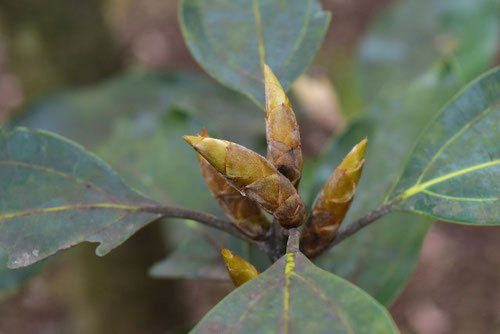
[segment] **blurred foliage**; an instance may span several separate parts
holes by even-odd
[[[69,85],[93,83],[119,71],[122,67],[122,59],[112,35],[107,26],[102,12],[103,0],[53,0],[49,1],[27,0],[0,0],[0,18],[9,46],[10,61],[22,84],[25,96],[29,99],[39,96],[52,89],[61,88]]]
[[[362,40],[359,50],[359,71],[363,78],[361,82],[366,101],[372,100],[383,87],[400,84],[408,84],[418,75],[424,72],[439,59],[443,59],[456,69],[464,83],[471,80],[491,66],[492,55],[498,51],[500,23],[498,19],[500,4],[495,0],[419,0],[398,2],[379,17]]]

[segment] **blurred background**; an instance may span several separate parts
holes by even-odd
[[[171,145],[163,136],[141,142],[141,134],[150,130],[153,120],[142,114],[142,110],[171,109],[168,121],[169,135],[179,137],[186,128],[199,128],[214,114],[213,126],[218,132],[232,124],[245,122],[246,128],[234,130],[250,145],[262,146],[263,116],[258,110],[231,114],[234,105],[243,110],[257,108],[236,93],[229,92],[207,76],[191,56],[182,37],[177,17],[178,3],[173,0],[0,0],[0,124],[9,122],[51,129],[76,140],[103,157],[115,167],[124,161],[133,161],[130,165],[119,165],[119,171],[150,186],[157,174],[171,182],[177,172],[175,161],[169,170],[147,158],[141,151]],[[366,107],[387,84],[405,85],[442,59],[446,60],[444,67],[455,65],[452,54],[465,42],[468,46],[461,66],[475,77],[485,66],[474,68],[476,59],[487,58],[487,68],[499,63],[498,30],[500,15],[496,1],[362,0],[322,0],[324,8],[332,12],[332,21],[321,49],[307,75],[300,78],[293,88],[306,154],[313,159],[325,151],[329,141],[365,112]],[[183,239],[185,232],[167,232],[158,224],[151,224],[105,258],[95,257],[93,245],[80,245],[36,268],[38,275],[14,287],[19,277],[7,279],[0,270],[0,287],[6,287],[0,298],[0,334],[87,333],[184,333],[233,288],[229,283],[220,280],[152,279],[147,271],[174,249],[175,239]],[[452,333],[500,333],[500,229],[471,227],[435,223],[425,238],[413,276],[392,305],[391,312],[403,333],[441,334]],[[181,179],[176,185],[185,193],[165,194],[161,189],[151,190],[156,198],[166,201],[187,198],[190,185]],[[172,144],[170,162],[179,156],[193,158],[188,148]],[[462,18],[470,28],[459,39],[449,32],[462,25]],[[191,121],[189,109],[212,109],[196,121]],[[138,148],[132,153],[120,150],[124,143]],[[151,174],[137,174],[140,166]],[[23,271],[19,276],[31,275]],[[137,140],[128,133],[137,134]],[[158,237],[167,233],[169,238]]]

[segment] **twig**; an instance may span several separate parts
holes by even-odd
[[[288,253],[295,253],[299,251],[300,236],[300,232],[298,228],[293,228],[288,230],[289,235],[288,238],[286,249],[287,254]]]
[[[267,247],[269,248],[268,255],[272,263],[276,262],[280,258],[285,254],[286,250],[286,241],[284,233],[284,230],[278,222],[275,219],[271,225],[270,234],[267,243]]]
[[[220,230],[230,234],[240,239],[255,245],[260,249],[267,254],[270,259],[274,257],[273,253],[275,252],[267,240],[255,240],[249,237],[242,232],[229,221],[212,215],[197,211],[177,207],[167,206],[145,206],[139,211],[159,214],[161,218],[174,218],[189,219]]]
[[[168,206],[145,206],[139,210],[143,212],[154,213],[162,216],[158,218],[177,218],[193,220],[211,227],[213,227],[226,232],[238,238],[257,245],[266,252],[267,250],[263,243],[250,238],[245,235],[230,222],[212,215],[192,210]]]
[[[343,229],[341,229],[332,243],[331,246],[337,245],[347,238],[356,233],[363,228],[369,225],[390,212],[392,208],[395,204],[395,200],[393,200],[373,210],[364,216],[356,220],[347,226]]]

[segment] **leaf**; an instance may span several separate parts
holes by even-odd
[[[203,181],[196,163],[196,157],[182,139],[182,134],[198,132],[204,126],[216,135],[232,138],[250,147],[265,141],[264,120],[262,116],[251,111],[257,108],[244,98],[200,76],[183,72],[168,73],[128,73],[90,88],[73,90],[42,100],[12,122],[11,126],[21,126],[52,131],[78,142],[98,153],[105,160],[132,186],[157,201],[173,203],[194,209],[214,211],[216,207]],[[182,169],[183,178],[172,177]]]
[[[394,10],[390,8],[388,16],[394,18],[392,23],[384,22],[385,16],[378,20],[377,38],[394,39],[409,52],[394,54],[390,44],[384,44],[378,49],[390,58],[373,58],[374,63],[370,64],[363,51],[360,60],[363,66],[361,82],[376,89],[367,91],[371,94],[380,89],[381,83],[386,83],[380,93],[366,109],[366,114],[342,135],[326,154],[319,164],[319,176],[314,193],[321,188],[331,172],[354,144],[367,135],[369,141],[366,164],[358,191],[346,220],[346,225],[381,204],[404,167],[405,161],[420,133],[430,120],[455,93],[464,85],[467,78],[473,78],[490,66],[495,56],[495,46],[498,42],[498,22],[490,0],[472,2],[448,0],[426,0],[415,2],[399,2]],[[360,286],[385,305],[389,305],[401,290],[416,264],[420,248],[431,221],[427,218],[403,212],[394,212],[335,247],[316,261],[319,266],[343,277]],[[440,26],[438,35],[452,36],[459,46],[449,58],[443,55],[441,60],[426,56],[421,58],[424,62],[416,64],[412,55],[421,55],[432,43],[426,38],[435,34],[427,28]],[[367,47],[369,36],[361,45],[362,50]],[[378,72],[365,66],[381,66]],[[420,11],[427,15],[414,15]],[[427,69],[432,61],[434,66]],[[416,19],[418,24],[412,24]]]
[[[183,0],[181,4],[180,17],[182,31],[187,44],[192,54],[201,66],[216,79],[225,85],[246,95],[263,108],[264,100],[262,66],[265,62],[271,67],[281,82],[286,91],[296,78],[303,73],[312,61],[320,45],[329,23],[330,14],[322,10],[318,0],[210,0]]]
[[[476,80],[450,102],[440,113],[435,120],[424,132],[408,161],[402,176],[397,185],[393,195],[399,201],[395,206],[402,210],[420,213],[431,216],[437,219],[468,224],[488,224],[493,225],[500,224],[500,150],[500,68],[496,68]]]
[[[265,141],[264,116],[251,111],[258,109],[247,99],[201,76],[185,72],[133,73],[124,74],[93,87],[73,90],[41,100],[13,122],[10,126],[25,126],[53,131],[83,144],[108,162],[126,182],[150,198],[163,203],[169,203],[222,215],[201,177],[195,155],[182,139],[182,134],[198,132],[204,126],[216,135],[243,143],[249,147],[259,147],[263,153]],[[205,272],[197,254],[203,253],[207,246],[205,238],[200,236],[206,234],[237,251],[253,263],[261,263],[264,270],[268,265],[268,261],[263,261],[261,252],[232,237],[221,238],[221,233],[211,236],[215,231],[203,228],[199,232],[197,224],[177,224],[170,229],[171,222],[165,225],[165,236],[170,246],[178,246],[172,255],[154,269],[155,275],[163,277],[214,278],[212,268]],[[225,272],[218,249],[213,248],[214,252],[205,252],[204,257],[207,261],[206,267],[218,263]],[[185,258],[198,262],[200,266],[189,266],[184,263]],[[164,268],[164,262],[170,263],[169,269],[162,273],[157,272]],[[180,170],[183,177],[176,177]]]
[[[23,282],[30,277],[40,271],[41,263],[36,265],[25,268],[15,269],[10,269],[5,265],[7,262],[7,255],[4,251],[0,250],[0,297],[5,294],[7,294],[14,290],[19,284]]]
[[[353,333],[387,334],[399,333],[386,310],[362,290],[338,277],[316,267],[302,253],[288,253],[258,277],[246,283],[231,293],[206,315],[191,333]]]
[[[101,243],[95,252],[102,256],[120,244],[144,225],[156,219],[158,215],[140,211],[142,207],[154,204],[125,185],[109,166],[74,143],[51,133],[18,129],[9,133],[0,132],[0,220],[0,249],[8,253],[8,265],[11,269],[30,265],[58,251],[84,241]]]
[[[418,258],[419,250],[430,223],[424,218],[403,213],[392,213],[375,224],[367,227],[316,259],[315,263],[324,269],[339,275],[364,289],[384,305],[390,305],[407,280]],[[375,207],[382,199],[380,195],[391,182],[390,176],[394,174],[398,166],[390,166],[387,171],[388,175],[383,178],[385,166],[380,165],[390,154],[390,149],[380,142],[375,141],[375,136],[389,130],[389,123],[385,129],[384,121],[365,118],[351,126],[330,149],[321,164],[316,189],[321,188],[322,182],[328,178],[328,174],[341,160],[357,141],[368,135],[370,142],[367,152],[366,166],[352,207],[347,216],[345,223],[348,224],[368,211],[370,207]],[[392,111],[399,111],[398,107],[394,106]],[[363,201],[366,207],[357,203]],[[374,129],[382,129],[375,133]]]

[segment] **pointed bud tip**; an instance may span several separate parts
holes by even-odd
[[[366,146],[367,148],[368,140],[366,136],[362,141],[357,144],[356,146],[360,153],[360,155],[364,156],[366,151]]]
[[[266,63],[264,66],[264,82],[265,86],[266,106],[266,111],[269,111],[278,106],[282,104],[289,106],[289,102],[284,90],[278,79]]]
[[[184,135],[183,138],[189,145],[193,146],[193,147],[199,143],[203,140],[203,137],[198,135],[193,136],[191,135]]]
[[[351,150],[346,156],[342,162],[339,167],[344,168],[350,171],[358,168],[364,159],[367,145],[368,141],[366,137],[354,146]]]
[[[228,249],[226,248],[221,248],[220,252],[225,262],[226,262],[233,257],[233,253]]]

